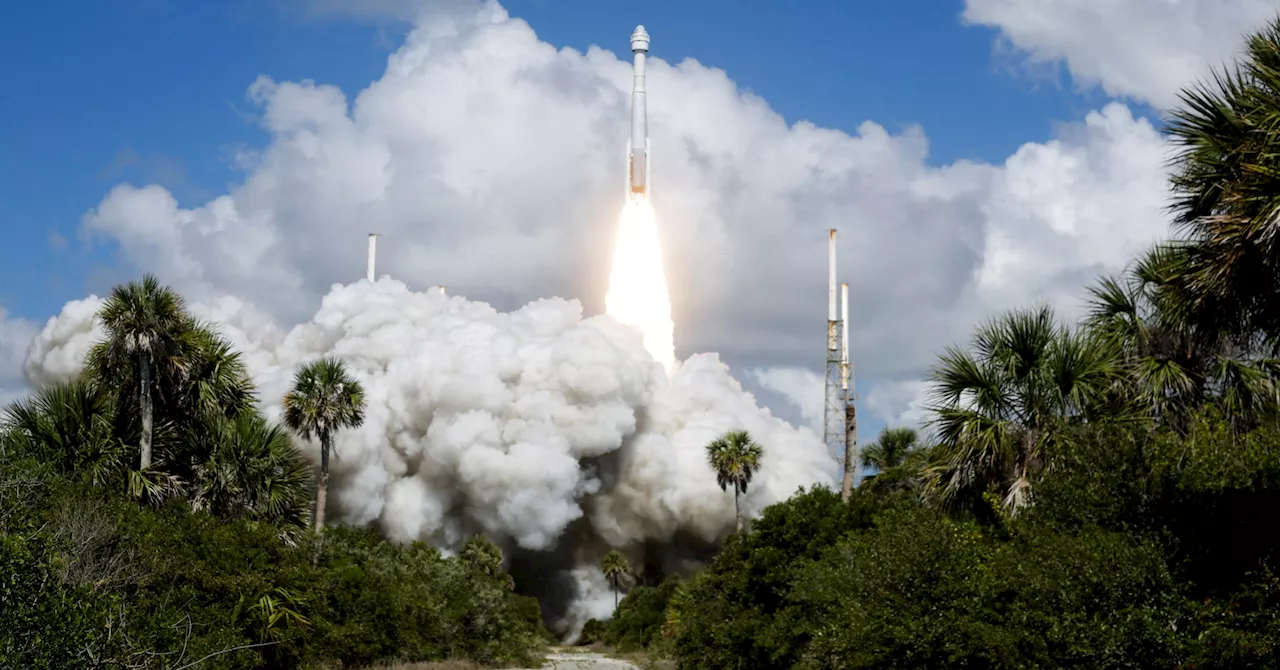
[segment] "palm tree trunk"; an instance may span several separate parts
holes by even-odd
[[[619,593],[618,580],[616,576],[612,579],[615,595],[615,611],[617,610],[619,603]]]
[[[141,383],[140,394],[141,431],[140,442],[140,470],[145,470],[151,465],[152,459],[153,424],[153,405],[151,393],[152,379],[151,360],[148,352],[144,351],[139,355],[139,363]]]
[[[321,462],[321,473],[317,490],[315,517],[315,529],[318,533],[324,531],[325,511],[327,499],[327,486],[329,475],[330,436],[326,432],[320,434],[322,447]]]
[[[741,513],[739,501],[739,490],[735,487],[735,507],[736,529],[737,533],[741,534],[743,530],[743,519]]]
[[[1039,429],[1029,428],[1023,435],[1018,455],[1015,457],[1015,461],[1012,482],[1006,495],[1006,504],[1011,515],[1016,515],[1020,509],[1026,502],[1027,490],[1030,486],[1027,479],[1032,463],[1034,447],[1040,433]]]

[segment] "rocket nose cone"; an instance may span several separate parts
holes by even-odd
[[[650,41],[650,37],[643,25],[639,25],[632,34],[631,39],[632,51],[647,51]]]

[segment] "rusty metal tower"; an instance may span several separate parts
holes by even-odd
[[[836,229],[828,229],[828,310],[826,356],[826,369],[824,391],[824,441],[830,454],[835,458],[844,451],[846,442],[846,413],[847,401],[844,387],[845,377],[844,355],[841,349],[843,339],[842,324],[839,316],[836,253]]]

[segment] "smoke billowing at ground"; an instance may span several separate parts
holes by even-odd
[[[364,426],[338,434],[330,488],[330,513],[339,523],[375,524],[396,541],[422,540],[445,549],[456,548],[471,535],[483,533],[506,547],[519,585],[542,598],[545,610],[562,633],[571,633],[585,618],[608,616],[613,598],[595,566],[610,547],[623,548],[634,566],[659,557],[670,571],[684,558],[695,559],[734,526],[732,494],[720,491],[705,459],[704,445],[727,429],[747,429],[764,448],[762,467],[743,503],[750,514],[813,483],[834,485],[836,468],[816,434],[776,419],[739,385],[715,354],[692,355],[670,376],[645,348],[642,333],[608,316],[584,318],[578,301],[555,298],[536,301],[508,314],[461,297],[412,290],[403,283],[387,278],[334,286],[310,320],[286,331],[243,300],[231,297],[192,306],[192,312],[212,320],[244,356],[268,414],[276,419],[297,365],[327,354],[343,359],[367,387],[368,407]],[[93,316],[102,300],[94,297],[67,304],[32,343],[24,371],[33,386],[69,378],[102,333]],[[302,443],[303,450],[318,464],[318,444]]]

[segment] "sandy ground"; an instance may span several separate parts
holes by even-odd
[[[546,663],[539,668],[529,668],[520,670],[639,670],[638,665],[610,658],[602,654],[579,649],[552,648],[546,657]],[[445,661],[441,662],[405,664],[384,667],[380,670],[481,670],[480,666],[464,661]]]
[[[554,650],[547,657],[546,663],[538,670],[638,670],[637,666],[630,663],[609,658],[601,654],[589,652]]]

